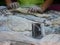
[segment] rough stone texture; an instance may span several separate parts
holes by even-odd
[[[32,44],[22,42],[12,41],[2,41],[1,40],[0,45],[30,45]]]
[[[60,35],[58,34],[49,34],[51,35],[47,35],[47,36],[42,38],[40,41],[40,45],[60,45]]]
[[[10,45],[12,43],[9,41],[2,41],[1,40],[0,45]]]
[[[35,39],[31,37],[31,35],[29,35],[29,33],[26,33],[26,32],[25,33],[22,33],[22,32],[12,32],[12,31],[25,31],[25,30],[28,30],[31,29],[31,25],[33,21],[31,21],[21,17],[18,16],[13,16],[13,15],[11,15],[7,17],[0,16],[0,31],[7,31],[7,32],[0,32],[0,41],[2,41],[2,42],[0,42],[0,45],[10,45],[11,43],[10,41],[6,41],[7,40],[21,41],[21,42],[12,42],[12,45],[29,45],[25,43],[26,41],[27,43],[32,43],[37,45],[60,45],[60,35],[59,34],[52,34],[42,38],[40,41],[39,39]],[[37,21],[38,20],[38,21],[42,19],[44,19],[42,18],[40,19],[40,18],[37,19],[37,18],[34,18],[34,20],[36,20]],[[49,31],[50,32],[49,30],[50,28],[49,27],[47,32]],[[51,29],[51,33],[53,29]],[[59,32],[60,30],[56,32]],[[31,19],[33,19],[33,17]],[[46,30],[47,28],[45,28]],[[9,31],[11,31],[10,33]],[[28,17],[28,18],[30,18]],[[54,16],[53,16],[54,17]],[[58,16],[59,17],[59,16]],[[45,18],[44,18],[45,19]],[[8,30],[8,31],[7,30]],[[49,33],[48,33],[49,34]],[[5,41],[4,40],[5,40]],[[24,43],[23,43],[24,42]]]
[[[0,32],[0,44],[2,45],[6,44],[7,45],[29,45],[34,44],[34,43],[36,40],[32,38],[32,37],[28,35],[27,37],[27,34],[29,34],[29,32]]]
[[[3,30],[8,31],[6,30],[11,31],[20,31],[31,30],[33,21],[31,21],[21,17],[10,15],[12,16],[6,16],[8,17],[2,16],[0,16],[0,31],[5,31]]]

